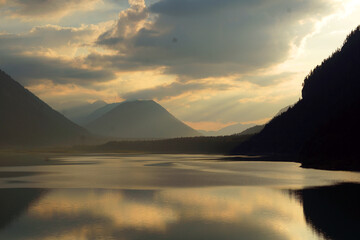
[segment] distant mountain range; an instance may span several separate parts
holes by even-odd
[[[64,144],[78,144],[82,143],[88,139],[90,135],[86,130],[78,126],[50,107],[14,80],[4,72],[0,70],[0,146],[22,146],[41,145]]]
[[[196,136],[200,136],[201,134],[177,119],[161,106],[153,101],[128,101],[120,103],[107,104],[101,101],[68,109],[63,112],[72,120],[86,127],[89,131],[81,127],[69,120],[61,114],[53,109],[2,71],[0,72],[0,146],[37,146],[64,145],[87,143],[89,139],[93,138],[89,132],[90,131],[96,135],[103,137],[128,139],[145,139],[172,138]]]
[[[223,136],[235,134],[240,133],[249,128],[254,126],[254,124],[242,124],[238,123],[240,124],[236,124],[225,127],[217,131],[205,131],[201,130],[200,132],[205,136]]]
[[[86,115],[82,116],[81,121],[78,123],[82,126],[85,126],[92,122],[101,117],[122,103],[120,101],[119,103],[115,103],[107,104],[101,107]]]
[[[176,118],[165,109],[157,103],[151,100],[139,100],[135,101],[127,101],[117,104],[108,105],[97,110],[88,116],[87,121],[89,122],[84,126],[91,132],[98,135],[126,139],[145,139],[168,138],[189,137],[202,135]]]
[[[80,106],[75,107],[62,110],[62,113],[71,120],[83,127],[87,128],[91,131],[108,137],[109,133],[99,132],[90,128],[89,125],[93,122],[125,102],[121,102],[108,104],[102,101],[97,101],[93,103],[84,104]],[[240,123],[225,127],[217,131],[195,130],[191,132],[197,131],[195,136],[226,136],[236,134],[241,135],[246,134],[244,135],[259,133],[262,129],[264,125],[258,126],[253,125],[255,124],[240,124]],[[185,137],[194,136],[194,134],[180,134],[173,137]],[[290,107],[285,107],[279,111],[279,112],[276,116],[287,110]],[[142,100],[144,101],[137,100],[138,103],[145,102],[150,100]],[[115,118],[114,120],[115,124],[119,124]],[[132,138],[129,133],[125,135],[130,137],[128,138]],[[157,137],[150,137],[153,138],[159,138]],[[125,136],[121,136],[122,139]],[[113,135],[110,136],[114,137]]]
[[[77,124],[82,125],[88,122],[87,117],[96,110],[107,105],[107,103],[99,100],[93,103],[87,103],[79,105],[79,106],[67,108],[60,111],[62,114],[72,121]]]
[[[237,134],[234,134],[239,136],[244,135],[252,135],[260,133],[263,129],[264,129],[265,125],[258,125],[251,127]]]
[[[239,124],[234,124],[223,128],[217,131],[206,131],[202,130],[198,131],[200,132],[205,136],[226,136],[235,134],[236,135],[251,135],[256,134],[262,131],[265,125],[245,124],[237,123]],[[280,110],[279,111],[274,117],[276,117],[282,114],[288,110],[292,105],[284,107]]]

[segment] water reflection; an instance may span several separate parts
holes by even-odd
[[[326,238],[334,240],[356,240],[360,239],[360,190],[360,185],[352,183],[345,183],[338,185],[304,189],[292,192],[300,199],[303,205],[303,210],[307,221],[315,230]]]
[[[181,188],[227,186],[275,186],[285,188],[308,186],[328,185],[340,181],[360,181],[360,174],[358,173],[324,171],[300,168],[298,163],[260,162],[231,162],[217,161],[223,156],[165,155],[107,155],[103,156],[95,155],[88,156],[78,156],[53,159],[47,162],[61,162],[62,165],[11,166],[5,167],[0,167],[0,171],[3,177],[0,176],[0,188],[69,188],[138,189]]]
[[[36,189],[0,189],[0,229],[4,228],[14,220],[23,214],[23,212],[27,210],[33,203],[39,200],[42,195],[46,193],[46,190]]]
[[[290,163],[240,162],[224,162],[209,160],[210,156],[154,155],[86,156],[69,157],[57,160],[70,164],[51,166],[7,166],[0,169],[3,175],[0,179],[0,239],[42,240],[55,239],[148,239],[176,239],[241,239],[282,240],[325,239],[360,239],[356,229],[360,224],[356,218],[360,214],[357,205],[360,199],[354,195],[359,192],[359,185],[337,185],[333,187],[308,188],[323,185],[329,185],[339,181],[360,181],[360,173],[319,171],[299,168],[298,164]]]
[[[213,188],[205,188],[157,190],[108,190],[62,189],[47,191],[36,203],[30,204],[32,200],[28,200],[27,209],[19,208],[23,214],[6,226],[0,232],[0,239],[162,239],[317,239],[316,234],[307,226],[303,216],[301,204],[295,199],[281,191],[268,189],[260,187],[217,187]],[[4,194],[5,198],[12,198],[16,195],[23,194],[24,189],[13,189],[11,193]],[[36,192],[37,190],[26,190]]]

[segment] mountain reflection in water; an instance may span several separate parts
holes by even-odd
[[[326,238],[334,240],[356,240],[360,239],[360,184],[348,183],[338,184],[338,185],[305,189],[294,191],[295,194],[302,203],[306,220],[314,229]]]
[[[187,156],[153,156],[136,157],[81,157],[85,161],[97,159],[100,163],[86,166],[77,165],[9,168],[1,170],[46,172],[50,174],[29,175],[3,180],[0,191],[1,198],[0,239],[35,239],[39,240],[52,239],[176,239],[245,239],[249,240],[256,239],[295,239],[358,239],[359,235],[352,226],[347,229],[347,236],[355,238],[340,238],[331,231],[341,231],[341,225],[337,228],[320,221],[316,218],[317,214],[329,213],[335,208],[339,213],[343,209],[337,205],[337,199],[327,204],[322,204],[328,197],[324,192],[332,191],[341,192],[343,197],[347,199],[347,193],[339,190],[339,186],[331,187],[312,188],[310,182],[321,185],[342,179],[358,179],[358,174],[341,172],[336,173],[298,168],[298,164],[282,163],[219,162],[203,158]],[[329,222],[335,216],[349,226],[348,222],[357,221],[345,214],[336,214],[328,218]],[[347,185],[349,192],[358,192],[358,185]],[[95,176],[96,180],[88,181],[97,184],[92,187],[85,185],[86,180]],[[110,177],[115,182],[107,189],[104,185],[110,183]],[[192,186],[190,181],[181,182],[186,178],[196,180]],[[309,196],[318,195],[318,200]],[[346,206],[351,208],[351,203],[346,202]],[[73,187],[67,187],[72,180]],[[79,157],[74,157],[74,161],[79,161]],[[203,178],[196,178],[197,174]]]

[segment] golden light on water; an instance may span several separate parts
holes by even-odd
[[[142,198],[141,190],[78,190],[56,190],[47,194],[38,202],[28,209],[28,218],[43,222],[45,226],[52,222],[59,224],[64,220],[76,223],[81,219],[87,219],[80,225],[68,226],[58,233],[61,239],[86,239],[89,234],[97,236],[109,237],[113,234],[119,234],[123,231],[144,232],[151,232],[162,235],[170,234],[179,225],[185,222],[208,222],[217,223],[221,225],[253,227],[259,228],[260,232],[268,232],[285,239],[309,239],[318,238],[308,226],[303,215],[301,204],[294,198],[278,190],[265,189],[261,187],[226,187],[228,188],[179,189],[156,191],[144,190],[144,194],[151,194],[150,199]],[[54,239],[51,235],[40,239]],[[130,193],[135,194],[131,197],[126,196]]]

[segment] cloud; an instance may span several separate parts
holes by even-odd
[[[87,86],[97,82],[113,80],[116,76],[111,72],[104,70],[96,70],[84,68],[76,66],[76,60],[74,61],[65,60],[60,58],[54,58],[43,56],[8,54],[0,51],[1,56],[0,61],[0,68],[8,73],[18,81],[25,85],[29,85],[44,80],[50,80],[55,83],[60,84],[65,84],[69,83],[78,85]]]
[[[222,84],[205,83],[195,82],[186,83],[182,82],[174,82],[170,84],[157,86],[153,88],[150,88],[136,91],[127,93],[122,95],[121,97],[127,100],[146,99],[150,99],[163,100],[168,99],[172,97],[176,97],[186,93],[192,93],[207,89],[215,89],[219,91],[228,89],[231,87],[230,85]]]
[[[273,74],[265,73],[267,74],[261,74],[245,75],[237,79],[238,81],[243,82],[250,82],[256,85],[264,87],[269,86],[273,86],[281,83],[285,81],[289,81],[292,78],[298,73],[295,72],[281,72],[283,73]]]
[[[64,46],[68,46],[76,44],[81,45],[90,44],[91,38],[96,32],[97,28],[94,26],[84,26],[79,28],[67,27],[62,27],[54,25],[46,25],[32,28],[29,32],[21,34],[10,34],[6,33],[0,34],[0,48],[3,49],[7,48],[18,49],[22,49],[28,51],[34,48],[58,48]]]
[[[126,47],[126,43],[122,43],[127,40],[131,40],[137,34],[139,30],[143,28],[146,21],[148,17],[148,12],[144,0],[129,0],[130,8],[122,11],[119,15],[119,20],[115,26],[101,35],[99,37],[97,43],[100,45],[116,46],[116,49],[120,51],[122,47]]]
[[[102,1],[98,0],[54,0],[0,0],[0,6],[4,6],[5,11],[2,12],[12,17],[22,18],[23,20],[27,21],[43,19],[59,19],[75,11],[84,11],[94,9],[94,5]]]
[[[130,8],[121,12],[117,23],[110,29],[100,36],[97,41],[98,45],[117,51],[117,56],[97,55],[89,55],[89,63],[95,60],[96,64],[103,62],[122,71],[141,69],[150,69],[163,67],[165,73],[179,76],[183,79],[192,79],[241,74],[268,67],[284,61],[289,55],[292,48],[300,44],[301,40],[312,30],[316,22],[334,11],[335,3],[323,0],[270,0],[224,0],[220,1],[212,0],[161,0],[147,7],[141,1],[130,1]]]
[[[150,6],[150,10],[155,13],[159,13],[164,14],[170,16],[187,16],[203,14],[215,13],[224,9],[231,7],[235,5],[245,7],[251,5],[257,5],[262,1],[256,0],[251,1],[225,0],[220,1],[214,0],[160,0]]]
[[[59,52],[64,51],[72,51],[78,47],[89,43],[98,28],[90,26],[85,26],[78,28],[63,27],[48,25],[47,26],[37,27],[33,28],[30,32],[21,34],[0,34],[0,67],[24,85],[30,85],[37,82],[45,80],[49,80],[57,84],[75,84],[83,86],[89,86],[96,82],[108,81],[115,78],[115,74],[111,71],[99,69],[91,69],[84,65],[81,57],[62,57],[55,51],[60,48]]]

